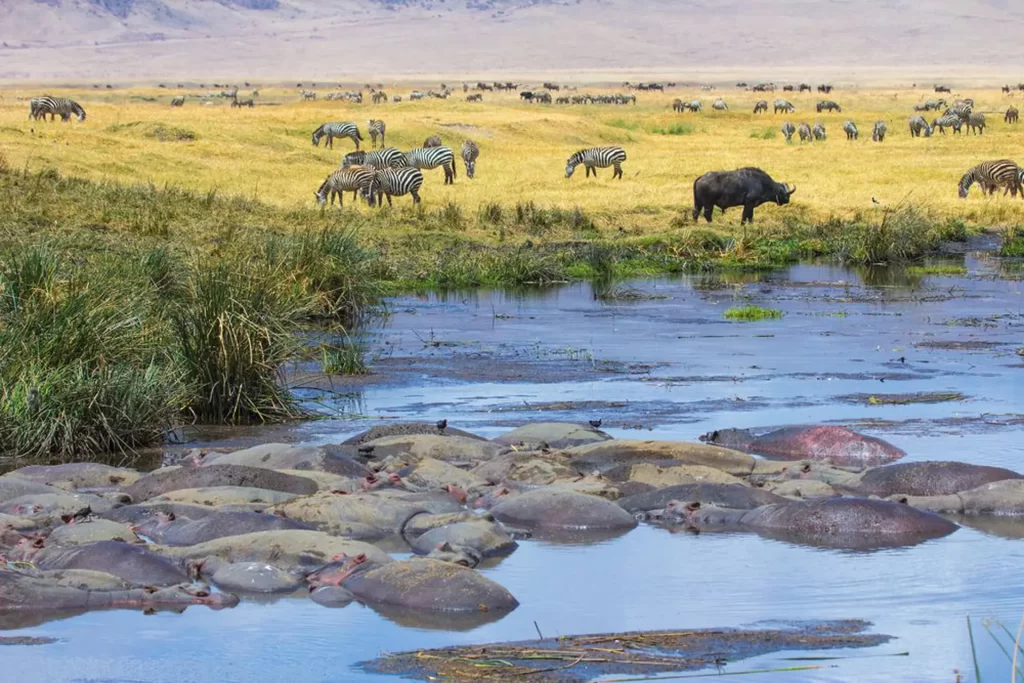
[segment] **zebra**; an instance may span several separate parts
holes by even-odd
[[[394,148],[383,148],[372,151],[357,151],[346,154],[342,162],[342,168],[346,168],[359,165],[374,168],[402,168],[410,165],[404,153]]]
[[[959,134],[964,121],[956,115],[943,115],[943,116],[935,118],[931,124],[933,128],[938,128],[939,132],[944,135],[945,133],[945,127],[952,127],[954,134]]]
[[[915,115],[909,118],[909,127],[912,137],[920,137],[923,133],[925,137],[929,137],[933,134],[933,129],[923,117],[919,115]]]
[[[232,108],[239,108],[246,107],[253,108],[255,105],[253,98],[243,100],[233,99],[231,105]]]
[[[774,108],[774,113],[778,113],[780,111],[787,113],[794,113],[796,108],[792,103],[786,100],[780,99],[776,99],[773,104]]]
[[[820,122],[815,124],[812,130],[815,139],[823,142],[826,138],[826,130],[823,124],[822,125]]]
[[[973,131],[978,135],[982,134],[986,124],[985,115],[979,112],[970,113],[966,121],[968,135]]]
[[[841,113],[842,110],[840,105],[834,101],[828,100],[823,100],[817,103],[816,108],[817,112],[820,113],[826,110],[830,112],[834,111]]]
[[[336,195],[339,200],[339,206],[343,207],[343,191],[353,191],[353,201],[355,201],[358,192],[363,191],[369,187],[374,177],[375,169],[361,166],[353,166],[336,170],[329,175],[315,193],[317,203],[322,206],[327,202],[329,195],[332,208]]]
[[[171,99],[170,106],[173,107],[182,107],[185,103],[186,98],[183,96],[177,96]]]
[[[442,146],[438,147],[422,147],[411,150],[406,155],[409,165],[418,169],[433,169],[439,166],[443,168],[445,176],[444,184],[453,184],[456,176],[456,170],[453,151],[449,147]]]
[[[425,93],[418,91],[413,91],[409,96],[409,100],[413,101],[416,100],[421,100],[425,97]]]
[[[427,148],[440,147],[444,145],[441,139],[438,135],[431,135],[424,140],[422,147]]]
[[[398,103],[402,102],[402,97],[399,95],[396,95],[392,96],[392,102],[394,103]]]
[[[586,170],[586,178],[592,174],[597,177],[596,168],[614,167],[613,178],[622,178],[622,170],[621,165],[627,158],[626,153],[620,146],[590,148],[578,151],[568,158],[566,166],[565,178],[571,178],[577,166],[583,164]]]
[[[368,122],[368,132],[371,138],[372,145],[373,149],[377,147],[377,138],[380,137],[381,147],[385,147],[386,123],[382,120],[370,119]]]
[[[712,103],[712,109],[720,111],[728,111],[728,106],[724,99],[718,98]]]
[[[786,120],[780,129],[786,140],[786,142],[791,142],[792,137],[796,130],[795,126],[790,122]]]
[[[801,123],[797,129],[798,134],[801,142],[809,142],[813,141],[813,138],[810,126],[806,123]]]
[[[972,105],[963,101],[956,101],[944,111],[944,116],[956,116],[966,122],[972,112]]]
[[[363,195],[372,207],[376,196],[378,208],[383,206],[383,197],[386,195],[389,207],[392,206],[392,196],[403,196],[411,193],[414,204],[420,204],[420,198],[418,192],[423,182],[423,173],[417,168],[405,167],[396,169],[392,168],[385,168],[376,170],[368,188],[363,190]]]
[[[753,112],[755,114],[762,112],[767,112],[768,108],[768,102],[765,100],[760,100],[755,104]]]
[[[858,139],[859,134],[856,125],[851,120],[847,120],[843,125],[843,129],[846,133],[848,140],[854,140]]]
[[[883,142],[887,131],[887,124],[882,120],[878,120],[873,124],[872,135],[872,140],[876,142]]]
[[[301,90],[300,95],[301,99],[305,101],[313,100],[317,100],[317,93],[313,91]]]
[[[986,161],[968,170],[961,179],[958,185],[958,194],[960,198],[966,198],[971,185],[976,181],[982,188],[983,193],[993,194],[996,188],[1000,186],[1008,189],[1015,198],[1018,191],[1024,192],[1021,185],[1021,170],[1014,161],[1006,159]]]
[[[374,91],[371,97],[373,104],[386,103],[388,98],[386,92],[382,91]]]
[[[679,113],[683,112],[687,107],[681,99],[677,98],[672,101],[672,108],[674,112]]]
[[[468,178],[473,179],[475,175],[475,164],[479,154],[479,147],[471,140],[467,139],[463,143],[461,151],[461,155],[464,161],[466,170],[466,174]]]
[[[50,115],[52,122],[58,114],[64,122],[68,121],[72,115],[76,116],[79,122],[84,122],[86,118],[86,112],[76,101],[66,98],[57,98],[49,96],[30,99],[30,112],[29,117],[37,120],[41,118],[45,120],[46,114]]]
[[[684,105],[689,111],[696,113],[702,111],[702,102],[699,100],[694,100]]]
[[[347,137],[353,140],[355,144],[356,150],[359,150],[359,142],[363,139],[355,123],[348,122],[335,122],[331,123],[325,123],[318,127],[312,134],[312,145],[318,148],[320,139],[326,136],[326,147],[333,149],[333,139]]]
[[[1004,122],[1008,124],[1017,123],[1019,118],[1019,112],[1017,108],[1011,105],[1007,110],[1004,116]]]

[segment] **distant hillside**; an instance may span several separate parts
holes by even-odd
[[[881,70],[896,77],[921,78],[951,74],[967,79],[987,74],[1024,75],[1019,48],[1019,27],[1024,25],[1024,4],[1000,0],[935,0],[925,6],[912,0],[485,0],[0,0],[0,79],[132,81],[184,77],[271,79],[305,78],[340,79],[360,76],[559,72],[573,78],[640,70],[669,74],[744,73],[769,66],[798,73],[826,73],[850,77]]]

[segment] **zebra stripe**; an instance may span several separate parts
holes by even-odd
[[[1024,192],[1021,187],[1021,170],[1013,160],[1003,159],[983,162],[967,171],[961,179],[958,186],[958,194],[960,198],[966,198],[971,185],[976,182],[982,187],[983,193],[993,194],[996,188],[1000,186],[1007,188],[1015,198],[1018,191]]]
[[[809,142],[814,140],[812,135],[810,126],[806,123],[801,123],[797,129],[799,137],[801,142]]]
[[[969,115],[966,121],[967,128],[967,132],[969,135],[972,131],[979,135],[982,134],[986,124],[986,120],[984,114],[976,112]]]
[[[359,166],[354,166],[334,171],[328,176],[315,193],[318,205],[324,205],[330,195],[330,203],[333,208],[335,196],[339,198],[339,206],[343,206],[343,191],[353,191],[353,202],[359,191],[368,189],[374,178],[374,169]]]
[[[358,151],[359,143],[362,139],[356,124],[349,122],[334,122],[332,123],[324,123],[312,133],[312,145],[318,148],[320,139],[326,136],[326,148],[333,148],[333,139],[347,137],[353,140]]]
[[[371,138],[372,145],[375,149],[377,145],[377,138],[379,135],[381,142],[381,147],[385,146],[386,125],[383,120],[370,119],[368,122],[368,132]],[[373,97],[376,98],[376,92]]]
[[[423,182],[422,172],[418,168],[406,167],[398,169],[387,168],[376,170],[368,189],[363,192],[372,207],[375,196],[379,207],[383,205],[383,196],[387,197],[389,207],[392,206],[392,196],[412,195],[414,204],[421,202],[418,192]]]
[[[822,141],[826,139],[826,130],[823,124],[817,122],[812,129],[812,132],[816,140]]]
[[[445,177],[445,184],[453,184],[456,176],[456,170],[453,151],[448,147],[427,147],[410,150],[406,155],[409,165],[419,169],[433,169],[440,166],[444,169]]]
[[[728,111],[728,106],[724,99],[718,98],[713,102],[712,106],[714,110],[723,111]]]
[[[76,116],[80,122],[84,122],[86,118],[85,110],[76,101],[66,98],[56,98],[48,96],[30,99],[30,112],[29,117],[37,120],[41,119],[45,120],[45,116],[49,113],[52,122],[58,114],[64,122],[68,121],[72,115]]]
[[[955,116],[965,121],[968,119],[972,112],[972,104],[962,101],[958,101],[946,109],[943,116]]]
[[[878,120],[873,124],[872,135],[872,140],[876,142],[883,142],[887,131],[887,124],[882,120]]]
[[[795,126],[790,122],[786,120],[780,129],[785,138],[787,142],[791,142],[792,137],[796,130]]]
[[[932,127],[928,125],[927,121],[919,115],[915,115],[909,118],[909,127],[912,137],[920,137],[923,133],[925,137],[929,137],[932,135],[933,131]]]
[[[765,112],[766,114],[768,108],[768,104],[766,100],[760,100],[755,104],[754,108],[753,113],[756,114],[760,112]]]
[[[622,178],[621,164],[627,159],[626,152],[620,147],[615,146],[609,147],[591,148],[579,151],[568,158],[566,169],[566,178],[570,178],[573,174],[576,167],[581,164],[585,165],[587,178],[592,172],[596,178],[596,168],[606,168],[610,166],[614,166],[613,178]]]
[[[859,134],[856,125],[851,121],[849,120],[844,123],[842,128],[846,133],[848,140],[856,140]]]
[[[932,125],[933,128],[938,128],[940,133],[944,135],[945,134],[944,127],[952,127],[954,134],[959,134],[963,123],[962,119],[955,115],[944,115],[933,120]]]
[[[342,162],[342,169],[358,165],[374,168],[400,168],[410,166],[404,153],[394,148],[383,148],[378,150],[368,151],[357,151],[346,154]]]
[[[475,142],[468,139],[462,144],[461,155],[464,161],[466,170],[466,174],[468,178],[473,179],[475,175],[475,164],[479,154],[479,149]]]
[[[787,113],[795,113],[795,106],[790,102],[786,100],[780,99],[776,99],[773,104],[774,109],[774,113],[778,113],[780,111]]]

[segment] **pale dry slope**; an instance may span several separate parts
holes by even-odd
[[[949,80],[975,84],[1024,80],[1024,65],[1019,64],[1019,32],[1024,23],[1024,4],[1003,0],[935,0],[925,6],[915,0],[575,0],[492,0],[470,4],[463,0],[0,0],[0,80],[134,82],[165,79],[281,81],[289,79],[333,80],[500,77],[538,79],[548,75],[579,81],[619,80],[630,76],[681,80],[820,78],[859,83]]]

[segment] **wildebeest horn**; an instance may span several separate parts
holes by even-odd
[[[791,189],[787,182],[785,185],[788,194],[791,195],[796,192],[796,186],[794,185]]]

